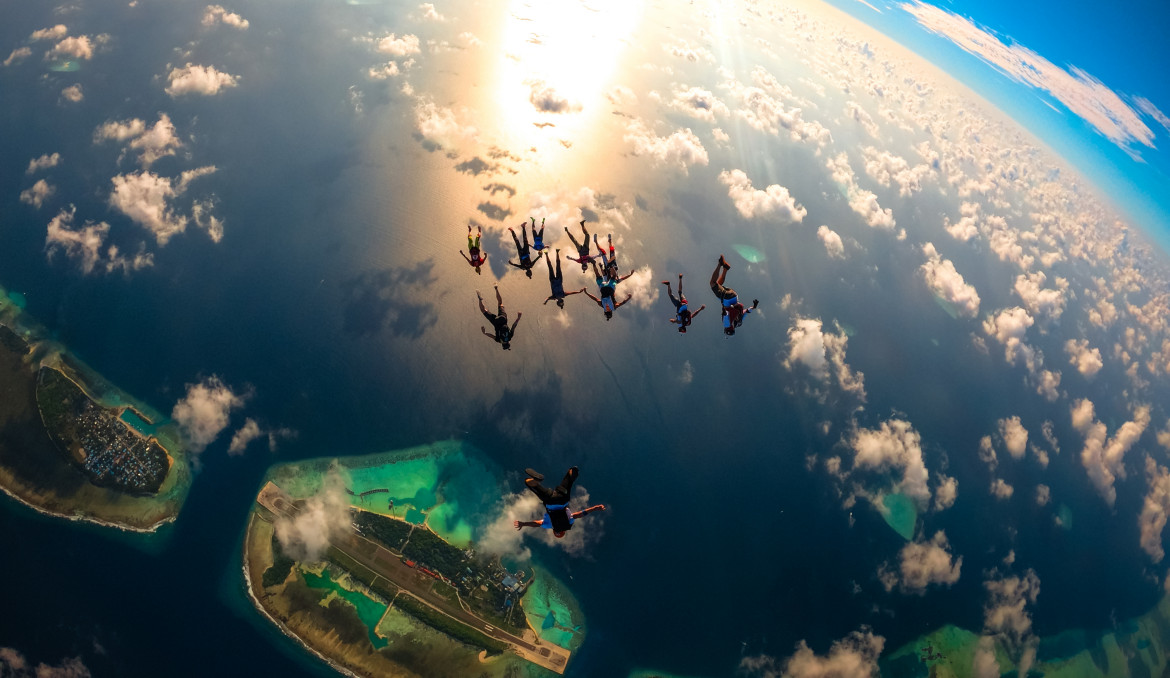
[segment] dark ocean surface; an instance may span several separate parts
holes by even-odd
[[[395,90],[367,88],[364,117],[353,117],[346,101],[364,52],[351,35],[393,29],[409,10],[298,3],[240,5],[264,47],[199,45],[200,56],[242,76],[240,90],[219,97],[173,101],[153,82],[197,23],[202,6],[144,9],[130,19],[89,4],[69,21],[84,31],[116,33],[120,47],[74,74],[46,74],[42,68],[0,72],[0,130],[0,179],[0,284],[27,297],[27,313],[113,384],[167,413],[191,384],[214,374],[248,399],[224,435],[199,456],[190,495],[177,522],[146,538],[47,518],[0,499],[0,644],[46,664],[77,655],[99,676],[332,675],[255,612],[243,592],[240,553],[244,522],[267,467],[278,461],[380,452],[454,438],[468,441],[509,473],[503,480],[520,492],[523,467],[534,466],[553,476],[576,464],[592,500],[611,506],[603,519],[580,526],[600,535],[584,558],[532,545],[538,561],[572,589],[587,616],[588,639],[568,667],[570,676],[622,676],[639,667],[705,677],[733,675],[743,655],[788,656],[801,638],[818,652],[866,624],[893,649],[948,622],[977,632],[983,625],[983,575],[1015,550],[1014,572],[1033,567],[1043,582],[1032,620],[1042,637],[1069,628],[1105,629],[1156,604],[1162,575],[1139,549],[1136,520],[1145,486],[1140,470],[1120,481],[1117,508],[1107,509],[1086,478],[1065,400],[1050,404],[1023,385],[1025,370],[1005,365],[998,343],[982,354],[971,342],[983,319],[950,318],[920,281],[921,252],[857,222],[826,173],[797,170],[824,163],[807,148],[764,139],[761,153],[696,167],[682,180],[599,163],[566,168],[575,178],[612,176],[610,199],[634,204],[619,258],[653,268],[652,286],[683,271],[692,306],[714,303],[706,282],[721,251],[734,263],[727,282],[762,305],[733,339],[723,337],[710,307],[684,337],[674,331],[664,294],[647,309],[632,303],[608,322],[583,295],[570,298],[563,315],[550,303],[542,261],[532,281],[501,266],[511,244],[499,229],[528,216],[522,199],[502,225],[475,211],[485,179],[452,172],[453,161],[413,137],[410,108]],[[110,175],[135,169],[114,147],[93,144],[93,129],[106,120],[140,117],[151,123],[167,110],[195,156],[162,158],[153,169],[169,176],[207,164],[225,237],[217,244],[193,227],[155,251],[155,267],[130,274],[82,275],[63,253],[45,257],[45,226],[57,209],[76,203],[78,219],[108,220],[128,252],[145,234],[106,206]],[[954,508],[921,518],[925,538],[942,529],[963,562],[959,583],[918,596],[884,592],[876,571],[906,544],[865,500],[848,510],[822,461],[849,452],[841,441],[851,425],[872,428],[897,415],[921,433],[926,467],[960,479]],[[1015,269],[984,252],[963,250],[942,231],[940,214],[954,212],[954,196],[905,198],[880,192],[914,242],[933,241],[982,293],[985,312],[1015,304],[1009,290]],[[849,327],[848,364],[865,374],[867,403],[830,389],[823,403],[807,392],[814,380],[781,364],[796,313]],[[810,209],[802,228],[767,228],[735,218],[717,174],[728,164],[787,186]],[[1061,448],[1046,470],[1002,456],[998,474],[1017,488],[1013,499],[998,502],[984,490],[992,479],[977,454],[979,438],[1016,414],[1041,445],[1041,423],[1052,420]],[[511,352],[482,339],[474,289],[487,296],[498,276],[508,310],[524,312]],[[38,211],[18,201],[28,160],[55,150],[69,162],[51,206]],[[1125,420],[1120,369],[1109,365],[1091,386],[1066,368],[1064,388],[1092,399],[1111,430]],[[246,417],[298,432],[272,453],[257,442],[242,456],[227,455],[228,438]],[[55,20],[48,8],[3,2],[0,51]],[[458,257],[469,217],[490,226],[483,239],[491,264],[480,278]],[[859,245],[847,261],[827,259],[814,231],[826,222]],[[55,101],[69,77],[83,79],[87,106],[63,109]],[[732,253],[734,243],[758,248],[767,260],[753,265]],[[555,176],[512,180],[530,193],[563,180]],[[1031,337],[1059,363],[1063,337]],[[1038,508],[1032,497],[1040,481],[1052,487],[1053,503]],[[595,286],[568,264],[565,287]],[[1052,521],[1060,503],[1072,510],[1071,531]]]

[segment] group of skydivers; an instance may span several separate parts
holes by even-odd
[[[587,288],[566,292],[561,268],[560,249],[555,249],[555,256],[545,257],[552,292],[543,303],[555,300],[559,308],[564,308],[565,298],[582,292],[602,308],[607,322],[616,310],[630,301],[632,294],[617,302],[617,285],[633,275],[633,271],[623,275],[619,274],[612,234],[608,238],[608,251],[599,244],[596,232],[591,238],[597,254],[590,252],[590,236],[582,219],[583,239],[579,242],[566,226],[565,231],[577,250],[577,256],[565,258],[581,265],[582,272],[588,273],[591,265],[600,296],[594,296]],[[742,325],[744,317],[758,307],[758,299],[748,308],[741,303],[735,290],[723,285],[730,266],[721,254],[710,280],[710,288],[721,303],[724,333],[730,337]],[[518,253],[518,262],[508,261],[508,265],[523,270],[528,278],[532,278],[532,269],[549,248],[544,244],[544,219],[539,228],[531,217],[533,240],[529,242],[528,223],[522,223],[522,241],[513,228],[509,228]],[[480,310],[494,329],[494,333],[481,326],[482,333],[508,350],[522,313],[509,325],[502,298],[496,285],[497,313],[490,313],[485,306],[482,295],[476,291]],[[670,320],[683,334],[706,305],[692,312],[683,291],[683,276],[680,272],[678,279],[678,297],[674,295],[669,281],[663,281],[676,313]],[[468,253],[459,252],[478,275],[488,256],[480,248],[482,229],[473,230],[468,224]],[[538,255],[532,257],[534,248]],[[555,269],[552,261],[556,259]]]
[[[565,231],[577,250],[577,256],[565,258],[581,265],[582,272],[587,273],[591,265],[600,296],[593,296],[587,288],[566,292],[561,268],[560,249],[555,249],[555,256],[545,257],[551,291],[544,304],[554,300],[561,309],[567,297],[583,292],[602,309],[608,322],[616,310],[631,300],[632,294],[617,302],[616,286],[631,276],[633,271],[623,276],[619,273],[611,234],[608,239],[608,251],[599,244],[596,233],[591,240],[598,254],[591,254],[589,234],[582,219],[583,238],[579,243],[566,226]],[[568,509],[570,491],[578,475],[578,467],[570,468],[558,486],[553,491],[541,485],[544,476],[529,467],[525,484],[545,505],[545,514],[541,521],[513,521],[514,528],[535,527],[551,529],[557,538],[563,537],[577,519],[593,511],[606,509],[606,505],[595,505],[574,513]],[[740,302],[736,291],[724,285],[726,274],[731,268],[721,254],[710,280],[710,288],[721,303],[724,332],[729,337],[742,325],[744,318],[758,307],[758,298],[747,308]],[[508,261],[509,265],[522,270],[531,279],[533,266],[545,255],[544,232],[544,218],[539,228],[531,217],[532,243],[528,242],[528,223],[521,223],[522,241],[513,228],[509,228],[518,253],[518,262]],[[493,333],[481,326],[482,333],[508,350],[522,313],[518,312],[515,321],[510,325],[497,284],[495,288],[497,307],[495,314],[489,312],[480,293],[476,292],[480,310],[493,328]],[[703,309],[705,305],[692,312],[683,291],[683,273],[678,275],[678,297],[674,295],[669,280],[662,281],[675,308],[675,316],[668,320],[683,334]],[[468,226],[468,253],[459,252],[478,275],[488,256],[479,248],[483,229]],[[532,257],[532,249],[537,250],[536,258]]]

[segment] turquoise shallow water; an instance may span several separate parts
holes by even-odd
[[[388,605],[375,601],[363,594],[345,589],[341,584],[333,579],[331,570],[326,568],[320,576],[310,572],[302,573],[306,584],[312,588],[332,591],[355,607],[359,617],[370,629],[369,637],[375,648],[380,649],[388,644],[387,640],[378,636],[374,632],[378,622],[386,612]]]

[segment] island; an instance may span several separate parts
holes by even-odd
[[[245,586],[256,608],[285,633],[342,673],[361,676],[420,675],[532,676],[562,674],[585,634],[581,613],[568,590],[541,569],[479,550],[471,536],[478,527],[467,521],[487,518],[501,490],[480,454],[461,442],[447,441],[381,455],[327,459],[278,465],[267,473],[248,521],[243,551]]]
[[[133,399],[47,337],[48,333],[23,312],[20,296],[0,292],[0,418],[0,491],[40,513],[138,532],[152,532],[176,518],[186,496],[192,475],[176,428],[146,404]]]

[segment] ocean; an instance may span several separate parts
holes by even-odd
[[[587,639],[566,675],[610,677],[643,669],[697,676],[731,676],[744,655],[788,656],[802,639],[818,652],[866,624],[893,649],[949,622],[977,632],[983,625],[984,577],[1014,551],[1017,570],[1034,567],[1043,583],[1032,621],[1040,636],[1070,628],[1104,629],[1151,608],[1161,596],[1160,576],[1137,547],[1142,474],[1134,474],[1112,512],[1086,481],[1065,402],[1049,404],[1022,387],[1024,369],[1005,366],[1000,345],[978,351],[979,320],[957,320],[938,307],[917,274],[921,253],[861,224],[841,201],[826,173],[788,169],[824,165],[811,149],[762,139],[763,160],[741,159],[750,174],[779,177],[794,195],[809,196],[805,228],[771,228],[732,218],[725,188],[714,177],[737,158],[692,168],[686,178],[582,158],[625,158],[621,139],[576,145],[513,138],[514,165],[536,168],[506,180],[514,195],[482,194],[489,178],[451,170],[456,161],[415,138],[412,107],[397,91],[364,82],[363,113],[355,112],[350,87],[368,51],[358,39],[409,10],[301,3],[242,5],[253,24],[282,38],[223,54],[222,66],[243,72],[240,92],[214,99],[174,102],[149,83],[188,36],[168,19],[198,20],[192,7],[105,20],[94,6],[81,11],[89,31],[141,29],[138,52],[116,51],[88,83],[95,105],[75,110],[56,106],[57,92],[77,74],[3,73],[2,91],[32,91],[33,105],[1,107],[1,145],[0,186],[24,187],[27,160],[58,149],[76,171],[58,180],[60,199],[39,212],[18,201],[18,190],[0,191],[0,284],[26,298],[27,313],[109,381],[166,414],[193,383],[215,375],[245,399],[224,435],[198,456],[192,489],[177,523],[145,537],[46,518],[0,499],[1,646],[16,648],[35,663],[80,655],[96,676],[333,675],[260,616],[245,597],[239,559],[244,522],[267,468],[279,461],[379,453],[445,440],[467,441],[499,467],[503,484],[519,493],[525,466],[555,477],[574,464],[591,500],[611,507],[578,526],[595,536],[585,556],[532,545],[538,562],[571,588],[586,615]],[[78,206],[77,222],[108,220],[123,252],[148,236],[105,204],[109,175],[135,168],[113,146],[94,146],[93,129],[109,118],[154,119],[169,110],[193,157],[162,157],[153,169],[168,176],[209,163],[220,168],[207,181],[225,236],[216,244],[194,226],[155,251],[153,269],[84,276],[62,252],[45,256],[46,223],[70,202]],[[864,500],[848,509],[824,461],[851,454],[841,440],[852,426],[875,427],[891,417],[904,417],[921,433],[927,468],[960,478],[955,507],[923,518],[926,539],[942,528],[963,564],[959,583],[917,596],[883,591],[876,572],[906,544]],[[549,292],[542,261],[531,281],[505,266],[512,243],[504,230],[538,207],[573,214],[548,227],[553,246],[571,248],[559,228],[613,207],[632,227],[615,226],[622,267],[649,265],[647,305],[633,301],[608,322],[584,295],[570,297],[563,312],[540,304]],[[790,325],[798,315],[849,326],[847,362],[866,376],[864,403],[783,365]],[[978,439],[1017,414],[1038,441],[1042,421],[1052,421],[1061,446],[1047,470],[1004,462],[999,472],[1018,487],[1014,501],[997,502],[984,490],[991,477],[977,455]],[[762,304],[733,339],[722,336],[707,280],[721,251],[733,264],[727,283]],[[1015,303],[1005,284],[1015,269],[982,253],[948,253],[982,291],[986,310]],[[941,240],[942,198],[883,196],[915,241]],[[482,338],[475,289],[491,304],[497,282],[510,313],[524,312],[511,352]],[[710,305],[684,337],[666,322],[672,312],[659,283],[683,271],[690,300]],[[271,452],[258,441],[241,456],[227,455],[227,440],[246,418],[297,432]],[[478,277],[460,257],[469,219],[484,225],[489,265]],[[853,261],[829,260],[813,231],[828,222],[856,243]],[[15,42],[53,18],[37,7],[22,7],[1,34]],[[1031,494],[1041,480],[1053,488],[1052,506],[1037,508]],[[595,285],[565,261],[566,289]],[[1073,518],[1071,531],[1052,522],[1061,503]],[[1063,356],[1057,339],[1037,338],[1051,356]],[[1106,370],[1095,388],[1111,395],[1113,374]],[[606,178],[599,196],[575,190]],[[466,102],[487,99],[478,79]]]

